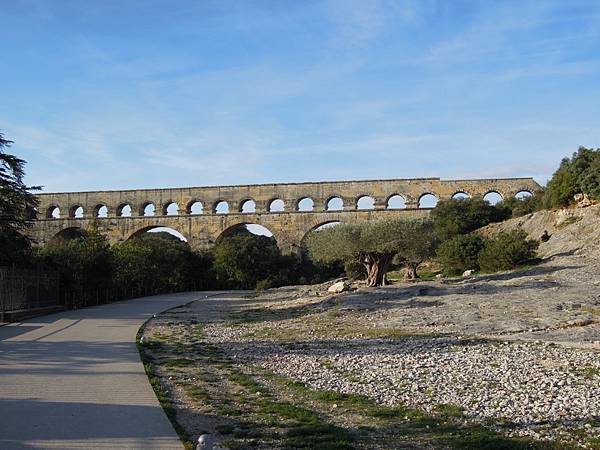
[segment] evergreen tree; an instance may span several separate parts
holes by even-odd
[[[38,204],[36,197],[31,191],[39,190],[39,187],[27,187],[23,180],[25,174],[24,169],[25,161],[5,151],[13,142],[4,138],[0,132],[0,265],[22,264],[26,263],[30,254],[31,247],[29,238],[24,234],[24,230],[31,225],[35,216],[35,209]]]

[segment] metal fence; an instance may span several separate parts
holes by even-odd
[[[59,292],[59,273],[53,272],[7,267],[0,267],[0,312],[23,310],[57,305],[61,304]]]

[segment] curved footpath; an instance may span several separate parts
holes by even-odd
[[[204,292],[147,297],[50,315],[0,327],[0,449],[52,448],[117,449],[183,449],[182,445],[156,398],[145,373],[135,343],[136,334],[140,326],[153,314],[207,296]]]

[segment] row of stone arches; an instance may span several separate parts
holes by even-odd
[[[136,215],[150,217],[158,215],[169,216],[176,216],[181,214],[180,207],[175,201],[168,201],[162,207],[162,211],[157,212],[157,206],[152,202],[146,202],[141,205]],[[369,195],[361,195],[355,201],[352,209],[361,210],[370,210],[375,209],[375,198]],[[417,206],[424,209],[435,207],[440,198],[435,193],[426,192],[419,197]],[[399,194],[392,194],[385,201],[385,209],[406,209],[406,198]],[[328,198],[325,204],[325,211],[340,211],[345,209],[345,204],[342,196],[333,196]],[[309,197],[302,197],[296,203],[293,210],[299,212],[309,212],[315,210],[315,201]],[[204,213],[204,204],[200,201],[194,200],[185,205],[185,215],[200,215]],[[267,203],[267,211],[271,213],[283,212],[287,211],[284,200],[280,198],[274,198]],[[238,213],[257,213],[257,204],[251,197],[240,202]],[[114,212],[117,217],[130,217],[134,215],[134,207],[128,203],[119,204]],[[225,200],[219,200],[212,205],[212,213],[217,214],[227,214],[231,213],[229,203]],[[83,206],[76,203],[68,209],[68,218],[83,218],[85,213]],[[94,207],[92,216],[100,218],[108,217],[110,213],[109,208],[106,204],[99,204]],[[493,204],[503,201],[503,197],[498,191],[490,191],[484,195],[484,199]],[[61,211],[57,205],[51,205],[46,212],[46,218],[62,218]],[[458,191],[451,197],[457,199],[470,197],[469,193],[462,191]],[[516,198],[522,199],[533,194],[529,191],[523,190],[516,193]]]
[[[216,238],[214,243],[217,243],[224,238],[232,235],[241,228],[245,228],[249,232],[255,235],[270,237],[276,239],[272,230],[260,224],[249,222],[241,222],[232,225],[223,230]],[[161,225],[152,225],[143,227],[132,232],[125,240],[133,239],[144,235],[147,233],[168,233],[182,241],[188,243],[188,238],[181,232],[175,228]],[[54,235],[54,238],[58,238],[67,240],[85,237],[88,233],[85,229],[78,227],[69,227],[61,230]],[[317,223],[304,233],[305,236],[312,231],[338,225],[343,222],[336,220],[330,220]]]

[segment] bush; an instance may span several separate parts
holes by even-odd
[[[511,216],[511,210],[503,202],[493,206],[481,197],[473,197],[473,198],[441,200],[431,213],[435,233],[442,241],[450,239],[457,235],[466,234],[491,223],[498,222],[505,220]]]
[[[450,276],[462,274],[465,270],[479,270],[479,255],[485,246],[485,242],[484,238],[476,234],[469,234],[467,235],[460,235],[444,242],[439,246],[437,254],[439,262],[442,266],[444,275]]]
[[[527,235],[522,229],[509,232],[501,233],[495,237],[487,240],[483,249],[480,253],[478,259],[481,270],[487,272],[493,272],[513,269],[535,258],[538,245],[537,241],[527,240]]]

